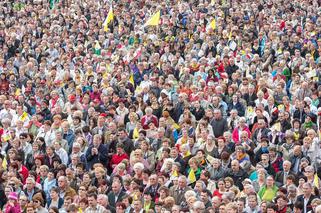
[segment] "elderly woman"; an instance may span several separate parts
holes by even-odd
[[[131,153],[130,160],[130,165],[132,166],[138,162],[142,163],[145,168],[148,168],[149,166],[148,162],[143,158],[143,151],[141,149],[137,149]]]
[[[245,117],[241,117],[239,120],[238,125],[239,126],[235,127],[232,133],[233,141],[237,144],[241,142],[242,140],[241,136],[243,131],[246,131],[248,135],[248,138],[250,138],[251,134],[249,127],[246,125],[246,121]]]

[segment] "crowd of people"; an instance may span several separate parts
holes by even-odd
[[[83,213],[169,213],[182,213],[321,213],[321,147],[320,143],[321,89],[321,2],[317,0],[168,0],[164,1],[150,0],[1,0],[0,5],[0,180],[0,210],[5,213]],[[160,21],[152,26],[144,24],[160,10]],[[110,19],[105,27],[104,21],[108,15]]]

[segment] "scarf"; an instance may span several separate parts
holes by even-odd
[[[306,129],[311,128],[313,124],[313,122],[311,121],[307,122],[306,122],[303,124]]]

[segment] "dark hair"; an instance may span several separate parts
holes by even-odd
[[[90,127],[88,126],[84,126],[83,128],[82,126],[82,130],[85,134],[86,133],[90,132]]]
[[[53,192],[59,193],[59,191],[57,187],[53,187],[49,190],[51,191],[55,191]]]
[[[273,202],[268,202],[267,205],[267,209],[274,209],[272,210],[277,211],[277,207],[276,204],[272,203]]]
[[[57,207],[51,207],[47,210],[52,210],[56,213],[59,213],[59,211]]]
[[[296,208],[302,210],[303,210],[304,206],[304,204],[302,202],[298,201],[297,200],[294,204],[294,208]]]
[[[90,193],[86,196],[89,198],[90,197],[94,197],[95,201],[97,198],[97,194],[95,193]]]

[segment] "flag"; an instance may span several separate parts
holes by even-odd
[[[2,140],[5,142],[11,140],[11,136],[10,133],[4,133],[6,134],[2,135]]]
[[[188,175],[189,184],[196,182],[196,178],[195,173],[193,169],[190,169],[190,171]]]
[[[174,170],[173,175],[174,177],[178,177],[179,175],[177,171],[178,170]]]
[[[319,188],[319,179],[317,173],[316,172],[314,176],[314,180],[313,183],[314,181],[314,186]]]
[[[160,17],[160,10],[152,16],[145,24],[144,26],[157,26],[159,25]]]
[[[20,88],[17,88],[15,94],[15,96],[19,96],[21,93],[21,92]]]
[[[56,0],[49,0],[49,7],[51,10],[54,9],[55,3],[59,1]]]
[[[135,85],[134,80],[134,76],[132,72],[129,78],[129,82],[134,86]]]
[[[19,119],[22,121],[24,121],[28,118],[28,114],[25,112],[23,112]]]
[[[104,31],[107,32],[108,30],[108,26],[114,19],[114,17],[112,5],[111,4],[110,9],[106,18],[103,24],[104,28]]]
[[[216,22],[215,17],[210,23],[210,27],[214,30],[216,29]]]
[[[95,43],[94,50],[94,54],[99,55],[101,54],[101,47],[99,43],[100,42],[96,40]]]

